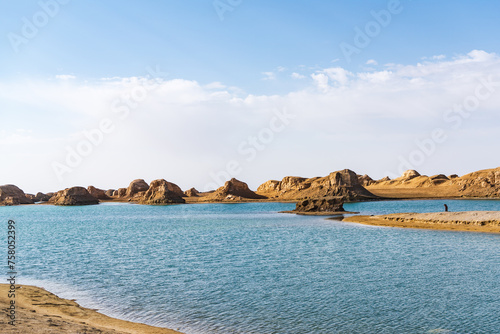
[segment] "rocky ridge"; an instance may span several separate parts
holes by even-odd
[[[297,177],[286,177],[281,181],[270,180],[261,185],[257,190],[257,194],[271,198],[276,199],[297,200],[309,198],[319,198],[335,196],[342,197],[346,201],[374,200],[379,198],[366,189],[360,182],[358,175],[351,170],[345,169],[340,171],[334,172],[324,177],[305,178]]]

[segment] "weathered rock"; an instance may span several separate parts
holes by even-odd
[[[460,186],[459,191],[461,196],[472,197],[487,197],[496,198],[500,197],[500,166],[499,168],[493,169],[482,170],[468,174],[458,178],[451,179],[451,183]]]
[[[185,200],[181,197],[184,195],[178,186],[163,179],[161,179],[152,181],[147,190],[142,197],[138,203],[145,204],[174,204],[185,203]]]
[[[442,174],[438,174],[438,175],[431,176],[430,179],[435,185],[441,184],[449,180],[449,179],[446,175]]]
[[[415,170],[407,170],[402,174],[401,178],[408,180],[410,180],[416,177],[420,176],[422,175]]]
[[[376,182],[384,182],[391,181],[391,178],[387,176],[386,176],[381,179]]]
[[[87,189],[90,194],[94,197],[99,200],[109,200],[110,198],[103,189],[99,189],[93,186],[89,186]]]
[[[106,191],[105,194],[109,197],[110,197],[114,196],[114,192],[117,190],[114,189],[110,189]]]
[[[209,196],[210,199],[218,201],[223,200],[232,200],[239,197],[246,199],[264,199],[267,197],[259,195],[254,192],[250,190],[247,184],[234,178],[226,182],[224,186],[217,189],[214,193]]]
[[[117,193],[117,197],[126,197],[127,192],[127,188],[119,188]]]
[[[88,192],[88,190],[83,187],[72,187],[58,192],[50,199],[49,203],[56,205],[68,206],[85,205],[92,205],[99,204],[99,200],[97,199]]]
[[[112,196],[115,197],[119,197],[119,192],[120,191],[117,190],[113,191],[113,192]]]
[[[324,212],[344,212],[343,203],[342,197],[326,197],[322,198],[306,199],[297,203],[294,212],[301,212],[308,213],[319,212],[317,213]]]
[[[30,204],[34,204],[33,200],[27,197],[23,190],[14,185],[4,185],[0,187],[0,205],[11,205]]]
[[[197,189],[193,188],[190,189],[184,192],[184,195],[188,197],[198,197],[199,195],[199,191]]]
[[[286,177],[280,182],[271,180],[265,183],[259,187],[258,194],[267,196],[269,198],[279,198],[289,200],[299,200],[305,198],[320,198],[330,196],[342,196],[347,201],[355,201],[379,198],[366,190],[360,182],[357,174],[352,171],[345,169],[345,170],[334,172],[325,177],[306,178],[294,177]]]
[[[128,198],[134,197],[137,193],[146,191],[149,189],[149,185],[142,179],[137,179],[133,181],[132,181],[126,191],[125,197],[130,197]]]
[[[269,180],[258,187],[257,192],[265,193],[270,192],[278,191],[280,190],[279,187],[281,183],[280,181],[274,180]]]
[[[53,193],[45,194],[38,192],[35,197],[34,201],[37,202],[46,202],[50,200],[50,199],[53,195]]]
[[[309,188],[312,184],[310,182],[306,182],[308,179],[300,177],[284,177],[280,184],[279,185],[278,189],[283,192],[289,191],[292,190],[301,190]]]
[[[378,197],[374,195],[361,185],[358,179],[357,174],[350,170],[346,169],[340,171],[334,172],[328,176],[323,178],[320,178],[313,182],[311,186],[311,190],[315,190],[315,194],[320,196],[307,196],[310,197],[319,197],[340,196],[346,201],[356,201],[377,199]]]
[[[358,175],[358,179],[361,185],[365,187],[375,182],[371,177],[366,174],[364,175]]]

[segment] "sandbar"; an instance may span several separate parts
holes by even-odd
[[[369,225],[409,228],[416,228],[429,229],[462,231],[496,233],[500,233],[500,211],[467,211],[465,212],[443,212],[421,213],[398,213],[386,215],[366,216],[367,215],[345,217],[343,220],[345,222],[351,222]]]
[[[8,296],[9,284],[0,284],[0,333],[31,333],[35,334],[64,333],[98,333],[105,334],[112,333],[143,334],[180,334],[177,331],[113,318],[102,314],[94,310],[82,307],[74,301],[60,298],[42,288],[26,285],[16,285],[16,295],[15,299],[16,311],[16,326],[8,325],[7,309],[11,300]]]

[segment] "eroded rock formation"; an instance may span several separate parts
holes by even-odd
[[[132,181],[126,191],[124,195],[119,197],[124,197],[131,198],[133,197],[140,192],[145,192],[149,189],[149,185],[142,179],[137,179],[133,181]]]
[[[226,182],[225,185],[217,189],[214,193],[210,194],[207,198],[211,200],[218,201],[229,200],[252,199],[265,199],[265,196],[259,195],[254,192],[250,190],[247,184],[234,178]]]
[[[99,204],[99,200],[97,199],[88,192],[88,190],[83,187],[72,187],[58,192],[50,199],[49,203],[56,205],[68,206],[83,205],[92,205]]]
[[[178,186],[163,179],[152,181],[148,188],[148,189],[139,201],[139,203],[144,204],[174,204],[185,203],[185,201],[182,197],[185,195]]]
[[[371,177],[366,174],[362,175],[358,175],[358,179],[361,185],[365,187],[375,182]]]
[[[286,177],[281,181],[268,181],[259,187],[257,193],[270,198],[277,198],[289,200],[298,200],[308,198],[319,198],[331,196],[341,196],[347,201],[354,201],[376,199],[377,197],[364,188],[360,182],[357,174],[350,170],[346,169],[345,170],[334,172],[324,177],[316,177],[307,179],[298,177]]]
[[[93,186],[89,186],[87,189],[88,192],[94,197],[99,200],[109,200],[110,198],[103,189],[99,189]]]
[[[34,204],[33,199],[28,198],[24,191],[14,185],[4,185],[0,187],[0,205],[11,205],[30,204]]]
[[[307,199],[297,202],[294,212],[303,213],[316,213],[339,212],[344,212],[343,203],[342,197],[326,197],[322,198]]]
[[[184,192],[184,195],[188,197],[198,197],[200,193],[199,192],[197,189],[193,188],[190,189]]]

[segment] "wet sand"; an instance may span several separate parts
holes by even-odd
[[[447,212],[425,213],[399,213],[386,215],[370,216],[353,216],[344,218],[342,221],[358,223],[369,225],[408,228],[417,228],[441,230],[466,231],[475,232],[500,233],[500,211],[469,211],[465,212]]]
[[[35,334],[64,333],[97,333],[106,334],[110,333],[147,334],[168,334],[181,333],[170,329],[155,327],[108,317],[91,309],[83,308],[74,301],[60,298],[53,294],[41,288],[25,285],[17,285],[15,302],[16,306],[16,327],[8,324],[9,318],[6,310],[11,300],[8,296],[9,284],[0,284],[0,333],[31,333]]]

